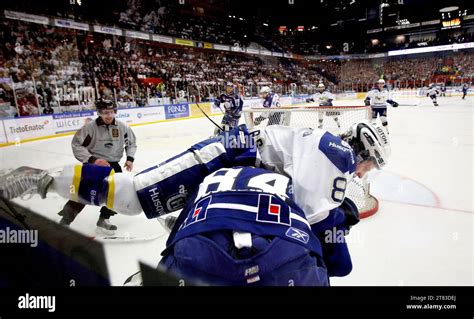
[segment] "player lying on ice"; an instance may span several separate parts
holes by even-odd
[[[115,175],[111,168],[92,165],[78,165],[64,168],[57,176],[51,176],[42,170],[22,167],[0,178],[0,196],[10,199],[35,190],[43,199],[48,192],[56,192],[68,199],[91,205],[104,205],[122,214],[137,215],[143,211],[149,219],[182,209],[169,237],[160,264],[180,278],[198,280],[215,285],[329,285],[329,276],[344,276],[350,273],[352,265],[348,248],[344,240],[328,241],[328,232],[346,232],[359,221],[357,208],[345,195],[346,186],[355,175],[361,177],[370,170],[384,166],[390,151],[387,135],[382,127],[368,122],[361,122],[353,125],[349,131],[339,137],[321,130],[290,128],[277,125],[249,133],[244,125],[194,145],[183,153],[133,176],[125,173]]]

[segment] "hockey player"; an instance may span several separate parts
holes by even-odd
[[[429,96],[432,101],[434,106],[438,106],[437,100],[437,96],[439,93],[439,92],[436,86],[432,83],[431,83],[428,89],[426,96]]]
[[[224,116],[221,123],[223,130],[228,130],[233,128],[237,126],[240,119],[243,106],[243,100],[238,94],[235,85],[231,82],[226,82],[226,93],[219,96],[219,98],[214,101],[215,106],[220,108],[222,110],[221,105],[224,109]],[[214,132],[216,136],[219,132],[219,129],[217,127]]]
[[[355,175],[362,177],[372,168],[381,168],[385,165],[390,152],[388,137],[383,128],[367,122],[355,123],[345,134],[338,137],[325,131],[277,126],[266,127],[264,131],[248,132],[244,124],[224,133],[219,137],[202,141],[181,154],[136,175],[118,174],[111,178],[111,168],[89,165],[66,168],[54,178],[45,171],[22,167],[0,178],[0,196],[10,199],[34,190],[44,198],[48,192],[54,191],[67,198],[72,198],[69,189],[73,186],[80,190],[75,199],[83,203],[98,205],[105,203],[112,209],[127,215],[138,215],[142,210],[149,219],[183,208],[168,240],[161,265],[184,279],[198,279],[212,284],[227,285],[328,285],[328,276],[345,276],[351,271],[352,265],[347,245],[338,234],[345,233],[359,221],[357,208],[345,195],[346,186]],[[339,238],[335,242],[327,239],[332,231]]]
[[[322,107],[327,106],[333,106],[332,102],[334,99],[334,95],[328,91],[323,83],[319,83],[318,87],[318,91],[310,98],[305,101],[309,102],[314,102],[318,103],[318,105]],[[335,122],[338,128],[342,127],[339,122],[338,116],[341,116],[340,112],[336,111],[329,111],[324,114],[327,116],[331,116]],[[324,116],[323,112],[319,112],[319,119],[318,128],[323,129],[323,120]]]
[[[466,82],[466,84],[464,84],[462,88],[462,92],[463,94],[462,99],[465,99],[466,96],[469,88],[469,86]]]
[[[266,86],[265,86],[261,88],[260,92],[260,96],[264,99],[263,103],[263,107],[268,108],[275,107],[279,107],[281,106],[280,101],[280,96],[277,94],[271,91],[270,87]]]
[[[390,104],[394,107],[398,107],[399,104],[391,99],[388,90],[384,87],[386,82],[382,79],[377,80],[377,87],[369,91],[364,101],[365,105],[369,106],[370,104],[372,111],[372,118],[374,122],[379,115],[384,127],[388,125],[387,116],[387,107],[386,103]]]
[[[263,100],[263,107],[268,108],[281,107],[279,95],[271,91],[270,87],[265,86],[260,89],[260,96]],[[263,120],[268,119],[268,125],[282,124],[284,113],[282,112],[264,112],[259,116],[255,118],[254,123],[255,125],[259,125]]]
[[[445,84],[443,83],[440,89],[440,93],[441,91],[440,96],[442,97],[446,97],[446,93],[447,89]]]

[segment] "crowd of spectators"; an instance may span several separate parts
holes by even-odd
[[[150,97],[168,98],[172,101],[183,99],[194,101],[209,100],[223,92],[225,81],[237,83],[245,95],[256,96],[261,86],[269,85],[280,94],[308,93],[313,91],[321,80],[335,92],[348,89],[361,90],[366,89],[382,77],[397,86],[410,85],[419,85],[437,76],[474,77],[474,55],[468,51],[448,55],[424,56],[419,58],[362,59],[330,61],[268,57],[232,52],[173,46],[115,36],[3,19],[0,24],[0,36],[4,44],[0,50],[0,78],[7,79],[1,82],[3,100],[11,96],[13,84],[8,88],[8,79],[15,83],[15,88],[25,96],[26,101],[36,100],[26,97],[36,95],[39,106],[45,108],[51,106],[90,105],[94,94],[82,94],[82,88],[88,88],[97,94],[125,102],[133,102],[142,107]],[[151,85],[146,79],[154,79]],[[294,84],[298,87],[295,93]]]

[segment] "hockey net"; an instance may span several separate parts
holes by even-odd
[[[330,132],[336,135],[341,134],[348,130],[351,125],[359,121],[370,119],[371,114],[370,107],[364,106],[346,106],[318,107],[306,106],[304,107],[259,108],[250,108],[243,111],[245,120],[249,129],[262,129],[270,125],[282,125],[291,127],[310,128],[314,129],[319,128]],[[376,213],[378,209],[378,200],[370,194],[370,185],[366,178],[361,179],[355,176],[352,181],[347,185],[346,192],[346,196],[354,202],[358,208],[360,217],[363,218],[368,217]]]

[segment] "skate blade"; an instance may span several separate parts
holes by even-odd
[[[101,227],[96,227],[96,234],[101,235],[105,235],[110,236],[115,235],[116,231],[112,230],[108,230]]]

